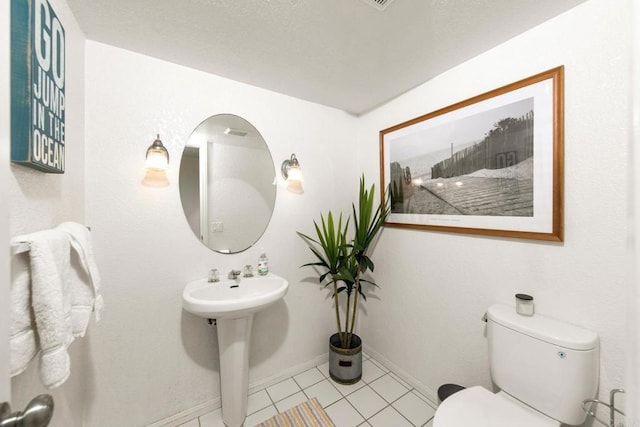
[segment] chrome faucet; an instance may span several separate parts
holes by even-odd
[[[233,269],[229,272],[228,277],[228,279],[233,279],[237,280],[240,278],[241,272],[240,270],[233,270]]]

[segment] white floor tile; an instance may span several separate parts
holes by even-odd
[[[304,392],[309,399],[316,397],[323,408],[326,407],[335,402],[343,397],[339,391],[331,384],[329,380],[326,379],[305,389]]]
[[[366,360],[371,358],[371,357],[368,353],[364,352],[362,352],[363,360]]]
[[[261,390],[248,396],[248,403],[247,414],[249,415],[272,404],[272,402],[269,396],[265,390]]]
[[[408,427],[412,426],[432,427],[435,404],[385,367],[367,355],[363,353],[363,380],[351,385],[340,384],[330,379],[328,362],[297,375],[249,396],[247,415],[244,426],[252,427],[311,398],[316,397],[338,427]],[[221,408],[181,425],[180,427],[224,427]]]
[[[387,406],[387,402],[383,399],[368,386],[366,386],[351,394],[346,398],[355,408],[355,409],[367,419]]]
[[[369,384],[370,387],[380,395],[388,402],[390,403],[396,400],[403,395],[410,391],[404,386],[388,374],[377,379]]]
[[[225,427],[222,417],[222,412],[221,408],[216,410],[208,413],[199,417],[200,427]]]
[[[369,383],[380,377],[385,373],[379,366],[373,363],[371,359],[362,362],[362,379],[367,383]]]
[[[245,420],[244,425],[248,427],[253,427],[274,416],[278,413],[275,407],[272,405],[259,411],[251,415],[247,416]]]
[[[317,366],[317,368],[326,378],[330,378],[329,369],[329,362],[324,363],[324,364]]]
[[[267,392],[273,401],[273,402],[277,402],[298,392],[302,389],[298,386],[292,378],[290,378],[265,389]]]
[[[393,372],[389,372],[390,377],[391,376],[397,381],[408,389],[412,389],[412,386],[406,382],[396,374]]]
[[[200,427],[200,425],[198,420],[197,418],[184,423],[179,425],[178,427]]]
[[[424,401],[432,407],[434,408],[437,407],[437,404],[418,391],[414,389],[412,391],[413,395],[414,394],[422,400]]]
[[[327,413],[337,427],[353,427],[361,425],[364,419],[352,406],[349,402],[344,399],[342,399],[326,408]]]
[[[329,379],[329,380],[333,386],[337,388],[343,396],[346,396],[358,390],[366,385],[366,383],[365,382],[361,380],[354,384],[344,385],[346,384],[341,384],[336,382],[332,379]]]
[[[325,377],[316,367],[313,368],[306,371],[301,374],[294,376],[294,379],[299,386],[304,389],[325,379]]]
[[[299,404],[308,400],[307,396],[301,391],[280,401],[275,404],[278,411],[281,413]]]
[[[378,361],[373,358],[368,359],[377,366],[383,371],[386,373],[389,372],[389,369],[385,367],[382,363]]]
[[[369,424],[373,427],[413,427],[413,425],[392,407],[388,406],[380,412],[375,415],[368,420]]]
[[[392,404],[393,407],[399,411],[399,412],[416,426],[421,426],[427,422],[434,415],[435,411],[432,407],[413,393],[408,393],[403,396]]]

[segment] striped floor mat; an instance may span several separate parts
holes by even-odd
[[[315,397],[271,418],[257,425],[256,427],[335,427],[335,425],[331,420]]]

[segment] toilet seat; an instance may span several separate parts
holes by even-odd
[[[503,392],[495,394],[480,386],[476,386],[458,392],[450,396],[439,405],[434,418],[433,427],[511,427],[515,426],[522,427],[559,427],[560,423],[525,405]]]

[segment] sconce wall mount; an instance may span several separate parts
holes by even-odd
[[[304,191],[302,186],[303,178],[300,165],[294,153],[290,158],[284,161],[281,166],[281,172],[282,176],[287,182],[287,188],[290,192],[297,193],[303,193]]]
[[[294,153],[291,156],[291,158],[284,161],[281,166],[281,173],[283,177],[286,181],[303,181],[302,176],[300,165]]]

